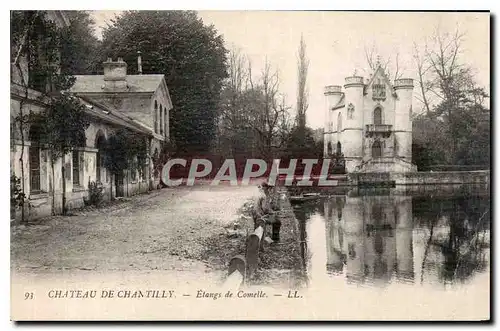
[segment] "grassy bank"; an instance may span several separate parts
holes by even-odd
[[[294,288],[302,287],[305,283],[305,269],[301,253],[300,240],[300,234],[298,224],[289,201],[289,195],[286,188],[280,187],[277,192],[280,195],[279,206],[276,217],[281,220],[280,241],[276,243],[264,244],[264,249],[260,254],[259,268],[254,277],[248,283],[266,285],[275,287]],[[271,237],[271,226],[267,225],[266,235]]]
[[[288,288],[299,288],[305,284],[305,273],[300,244],[300,235],[298,224],[289,201],[289,195],[286,188],[279,188],[278,193],[281,197],[279,201],[279,209],[276,215],[281,221],[280,241],[271,243],[264,242],[263,249],[259,254],[259,267],[253,276],[247,280],[247,285],[257,285]],[[251,214],[254,201],[250,200],[244,202],[233,222],[222,229],[218,234],[207,239],[204,244],[205,248],[201,259],[214,269],[227,272],[229,261],[236,255],[246,255],[246,239],[254,230],[254,224]],[[271,236],[271,226],[267,225],[263,238]]]

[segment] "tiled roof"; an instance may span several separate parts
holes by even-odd
[[[77,96],[81,99],[87,104],[93,105],[97,107],[86,107],[85,110],[88,114],[92,116],[97,117],[108,122],[120,125],[145,134],[151,134],[151,129],[146,127],[141,123],[128,116],[122,114],[118,111],[107,105],[100,103],[95,100],[82,96]]]
[[[148,92],[152,93],[156,91],[161,83],[164,77],[162,74],[149,74],[147,75],[127,75],[126,78],[128,88],[126,92]],[[76,80],[75,83],[71,89],[71,92],[80,93],[90,93],[113,92],[115,91],[104,88],[104,75],[75,75]]]

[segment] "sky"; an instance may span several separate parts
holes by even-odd
[[[306,53],[310,62],[308,76],[309,105],[306,115],[308,125],[314,128],[323,128],[326,108],[326,102],[323,92],[325,85],[343,85],[345,77],[354,73],[368,78],[370,72],[367,68],[365,49],[375,47],[375,52],[383,59],[394,59],[399,52],[399,62],[405,77],[416,79],[415,65],[413,58],[414,43],[422,46],[438,27],[440,31],[453,33],[457,28],[465,34],[461,60],[475,69],[477,82],[489,90],[490,84],[490,18],[488,13],[398,12],[343,12],[321,11],[200,11],[199,15],[206,24],[212,24],[223,36],[228,49],[237,48],[250,59],[255,76],[261,71],[267,58],[273,68],[278,70],[281,78],[280,91],[286,95],[287,103],[295,109],[297,85],[297,53],[301,34],[307,46]],[[96,22],[96,35],[100,35],[107,22],[121,12],[113,11],[94,11],[93,15]],[[414,109],[418,111],[418,101],[414,99]]]

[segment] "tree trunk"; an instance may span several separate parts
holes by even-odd
[[[65,215],[66,215],[66,183],[65,168],[64,164],[65,164],[64,160],[64,156],[63,155],[61,167],[62,181],[62,214]]]
[[[19,159],[21,167],[21,189],[23,200],[21,204],[21,223],[25,223],[25,209],[24,211],[25,205],[24,206],[25,198],[25,191],[24,162],[24,145],[25,147],[24,140],[24,136],[25,135],[21,134],[21,149],[22,147],[21,154],[20,159]],[[22,126],[21,125],[21,130],[23,130]]]
[[[55,179],[54,160],[52,154],[51,156],[51,160],[50,160],[52,176],[52,189],[51,187],[52,195],[51,214],[54,215],[55,215]]]

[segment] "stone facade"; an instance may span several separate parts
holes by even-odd
[[[326,121],[324,131],[324,154],[327,158],[340,149],[346,159],[346,172],[401,172],[416,171],[416,167],[411,163],[412,129],[411,115],[413,83],[413,79],[398,79],[392,85],[380,65],[368,81],[359,76],[345,77],[344,92],[341,86],[336,85],[326,86],[324,94],[327,100],[327,106]]]
[[[135,75],[127,76],[127,64],[121,60],[103,62],[105,75],[76,76],[76,82],[71,91],[85,107],[91,123],[85,132],[86,141],[84,146],[76,148],[62,158],[50,161],[50,152],[46,147],[38,144],[28,124],[24,126],[22,132],[15,119],[21,114],[42,112],[47,106],[48,102],[39,91],[24,87],[23,81],[29,78],[26,58],[21,56],[16,64],[11,64],[11,105],[10,109],[11,127],[11,173],[20,178],[27,200],[25,207],[25,219],[31,219],[61,213],[64,205],[68,210],[84,206],[84,201],[89,195],[89,183],[96,182],[102,184],[105,201],[120,196],[129,196],[161,187],[159,172],[153,169],[154,158],[159,156],[165,143],[169,138],[169,115],[172,105],[168,89],[163,75]],[[118,175],[112,175],[103,165],[103,147],[107,139],[120,128],[126,128],[138,134],[144,141],[147,157],[139,167],[143,171],[133,171],[127,170]],[[48,12],[47,18],[63,25],[69,23],[61,11]],[[11,209],[11,219],[19,219],[22,212],[18,209]],[[63,184],[63,168],[65,180]]]

